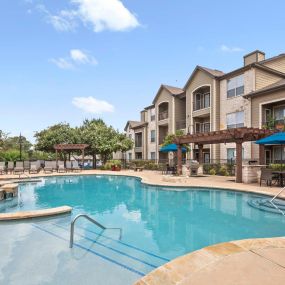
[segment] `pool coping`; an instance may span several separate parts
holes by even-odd
[[[212,245],[179,257],[159,267],[137,281],[133,285],[145,285],[168,284],[176,285],[197,284],[204,285],[213,283],[211,278],[215,278],[215,284],[229,284],[222,281],[227,274],[242,274],[245,267],[239,268],[236,267],[236,263],[241,264],[247,259],[253,258],[259,258],[259,261],[265,265],[268,261],[280,267],[279,259],[282,254],[284,255],[285,245],[285,237],[278,237],[276,238],[269,238],[247,239],[221,243]],[[254,274],[256,264],[250,264],[248,270]],[[228,264],[232,264],[231,272],[227,271],[226,270],[225,262],[228,269]],[[274,256],[268,256],[268,251],[274,251]],[[198,279],[204,274],[208,276],[202,280]],[[285,268],[281,265],[283,269],[283,276],[285,276]],[[243,282],[234,284],[245,284]],[[223,271],[217,274],[218,270]],[[269,275],[273,273],[267,272]]]
[[[46,217],[64,214],[70,213],[72,211],[72,207],[68,206],[62,206],[58,207],[31,211],[24,211],[8,213],[0,213],[0,221],[5,221],[18,220],[35,218]]]

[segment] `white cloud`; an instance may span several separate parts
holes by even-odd
[[[42,4],[37,5],[37,9],[43,13],[47,22],[51,24],[57,31],[73,31],[80,21],[87,26],[91,26],[94,32],[100,32],[104,30],[117,31],[123,31],[132,29],[137,27],[140,25],[136,15],[129,11],[120,0],[69,0],[70,5],[73,5],[68,9],[62,10],[55,14],[53,14]]]
[[[52,15],[48,10],[43,4],[40,4],[36,6],[37,10],[41,12],[45,15],[45,19],[47,23],[51,24],[56,30],[62,32],[73,31],[76,27],[77,25],[75,21],[72,17],[71,14],[67,14],[65,11],[61,11],[58,15]]]
[[[80,18],[84,23],[91,24],[94,31],[99,32],[105,30],[122,31],[130,29],[135,28],[140,25],[135,15],[128,10],[123,4],[120,0],[72,0],[72,4],[73,3],[78,5],[77,13]]]
[[[114,110],[114,106],[107,102],[103,100],[99,100],[91,96],[87,97],[75,97],[73,98],[72,103],[73,105],[87,113],[100,114],[104,113],[105,112],[113,112]]]
[[[72,49],[70,52],[70,56],[73,61],[80,64],[89,64],[96,65],[98,63],[96,59],[90,55],[83,51],[79,49]]]
[[[224,52],[239,52],[244,51],[244,49],[239,47],[230,47],[226,45],[221,45],[220,50]]]
[[[71,70],[76,68],[76,65],[83,65],[85,64],[94,65],[98,64],[97,60],[92,56],[86,52],[83,51],[79,49],[73,49],[69,51],[69,56],[56,59],[51,59],[50,61],[55,64],[60,68],[62,69]]]
[[[50,61],[55,64],[55,65],[61,69],[63,69],[70,70],[75,68],[71,61],[70,60],[65,58],[60,58],[56,59],[51,59]]]

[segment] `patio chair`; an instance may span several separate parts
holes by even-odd
[[[66,161],[66,171],[72,171],[72,166],[71,161]]]
[[[44,171],[45,173],[49,172],[53,172],[53,165],[52,161],[45,161]]]
[[[39,173],[40,169],[41,169],[40,162],[41,161],[32,161],[30,164],[29,173]]]
[[[277,176],[273,174],[271,169],[267,168],[261,168],[260,185],[261,187],[262,181],[265,181],[267,186],[272,186],[272,182],[274,182],[274,184],[278,182],[279,180],[278,176]]]
[[[30,167],[30,161],[24,161],[24,171],[29,171]]]
[[[59,173],[62,172],[66,172],[66,169],[64,165],[64,161],[58,161],[58,166],[57,170]]]
[[[6,172],[6,165],[5,161],[1,161],[0,164],[0,173],[2,174]]]
[[[56,161],[51,161],[51,163],[53,171],[57,171],[58,168],[57,163]]]
[[[10,172],[12,174],[14,170],[14,161],[8,161],[7,173]]]
[[[16,165],[14,169],[14,174],[17,174],[24,173],[24,166],[23,161],[16,161]]]
[[[77,160],[76,160],[72,162],[72,171],[81,171],[81,168],[80,168]]]

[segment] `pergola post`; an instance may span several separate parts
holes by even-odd
[[[203,144],[198,144],[199,156],[199,164],[203,164]]]
[[[58,150],[56,148],[56,166],[58,162]]]
[[[263,145],[259,145],[259,163],[260,165],[264,165],[266,164],[265,157],[265,146]]]
[[[242,140],[237,140],[236,143],[236,183],[242,183]]]
[[[84,155],[85,157],[84,153],[84,149],[82,149],[82,168],[84,168]]]
[[[177,171],[178,175],[182,175],[182,146],[183,145],[179,144],[177,146]]]

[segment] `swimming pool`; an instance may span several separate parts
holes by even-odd
[[[21,184],[19,197],[0,204],[0,212],[21,211],[54,207],[65,205],[73,207],[72,217],[80,213],[86,213],[107,227],[121,227],[123,231],[122,239],[118,241],[118,232],[109,230],[102,232],[92,224],[81,219],[75,227],[75,245],[73,249],[68,248],[70,216],[41,220],[34,220],[23,223],[0,223],[0,235],[8,238],[0,241],[1,247],[10,250],[0,262],[0,283],[9,284],[9,279],[13,280],[13,284],[25,284],[23,276],[30,270],[36,271],[35,276],[40,279],[47,278],[44,284],[116,284],[131,284],[137,279],[170,260],[176,257],[212,244],[227,241],[251,238],[285,236],[285,218],[280,215],[260,210],[250,206],[247,202],[259,195],[238,192],[203,188],[190,188],[185,191],[172,191],[181,189],[144,185],[137,178],[117,176],[85,176],[65,176],[44,178],[42,182]],[[40,270],[20,261],[19,256],[34,263],[39,259],[52,261],[46,268],[39,264]],[[16,274],[13,270],[16,264],[20,272]],[[26,284],[38,284],[30,281]]]

